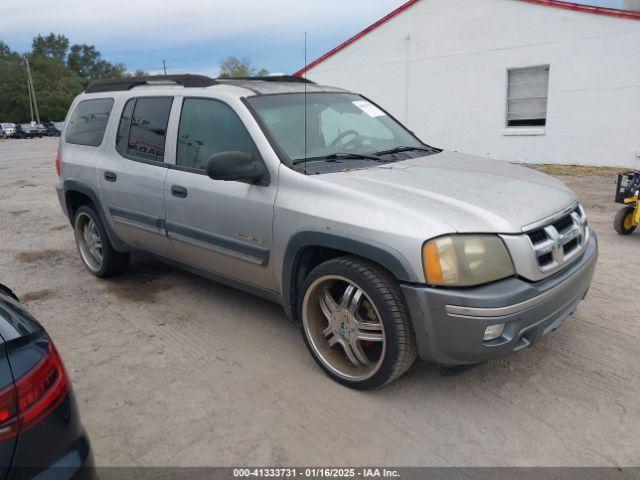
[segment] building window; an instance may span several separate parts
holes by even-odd
[[[521,127],[546,126],[549,72],[549,65],[536,67],[512,69],[508,70],[507,115],[507,127]]]

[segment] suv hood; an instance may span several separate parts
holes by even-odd
[[[522,233],[522,227],[553,215],[577,200],[577,196],[561,182],[547,175],[532,169],[507,162],[452,152],[443,151],[437,154],[385,165],[321,175],[316,178],[361,192],[369,199],[379,197],[388,202],[398,203],[404,209],[410,208],[432,220],[437,220],[450,226],[452,230],[462,233],[478,232],[505,233]]]

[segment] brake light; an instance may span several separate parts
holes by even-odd
[[[57,408],[67,394],[69,387],[69,382],[62,362],[52,342],[50,342],[47,352],[42,359],[23,376],[17,380],[11,385],[0,391],[0,440],[7,439],[31,428]]]
[[[60,153],[58,150],[57,155],[55,161],[55,166],[58,177],[61,173],[61,158]]]
[[[15,389],[13,383],[0,391],[0,441],[5,440],[18,434],[18,418],[16,414],[16,404]]]

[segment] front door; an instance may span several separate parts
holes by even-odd
[[[165,206],[164,193],[167,165],[164,161],[167,126],[174,97],[164,97],[142,97],[129,99],[123,109],[118,128],[116,139],[116,155],[105,156],[101,161],[99,172],[100,191],[115,232],[125,243],[159,254],[170,254],[171,244],[164,229]]]
[[[174,248],[174,256],[191,266],[250,284],[273,290],[274,281],[269,266],[269,259],[272,240],[272,221],[277,182],[272,179],[268,187],[237,182],[213,180],[206,175],[207,160],[214,154],[226,151],[242,151],[255,155],[259,155],[251,136],[234,110],[228,104],[209,98],[184,98],[179,122],[175,160],[175,166],[168,171],[165,185],[166,229]]]

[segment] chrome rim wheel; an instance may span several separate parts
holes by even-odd
[[[77,215],[75,226],[75,235],[81,256],[85,264],[93,271],[99,271],[102,265],[103,259],[103,243],[98,229],[94,221],[88,214],[82,212]]]
[[[352,381],[361,381],[372,377],[380,368],[383,362],[386,350],[386,339],[381,317],[375,305],[363,289],[353,281],[339,275],[325,275],[315,280],[306,291],[302,308],[303,329],[312,349],[325,367],[342,378]]]

